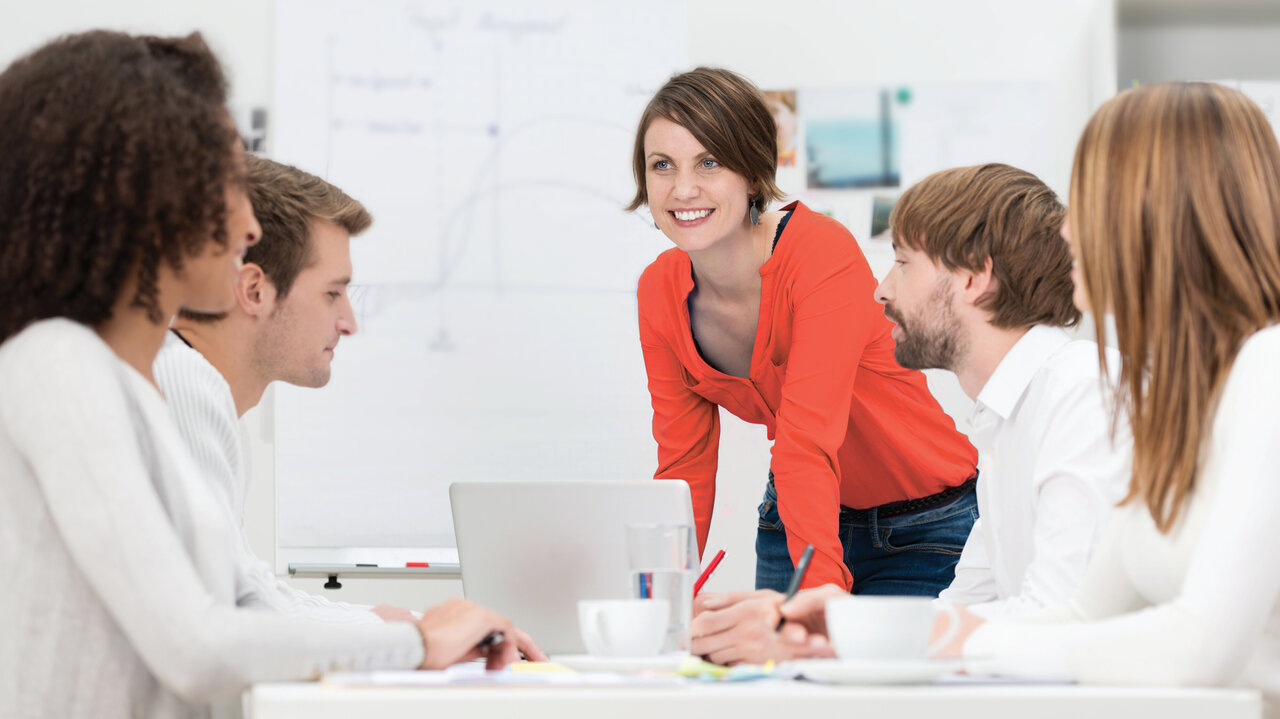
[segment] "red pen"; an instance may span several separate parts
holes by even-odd
[[[720,549],[695,583],[693,593],[695,598],[702,587],[712,574],[725,555],[725,550]]]

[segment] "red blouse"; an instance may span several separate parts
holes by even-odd
[[[709,366],[694,346],[687,299],[694,286],[690,258],[676,247],[661,254],[644,272],[638,286],[639,329],[653,407],[653,432],[658,445],[657,479],[683,479],[690,485],[700,552],[705,546],[714,504],[719,438],[719,406],[748,422],[765,425],[773,444],[771,465],[792,561],[796,562],[808,543],[816,550],[802,588],[834,583],[850,589],[853,579],[844,564],[838,529],[839,506],[863,508],[927,496],[963,482],[975,474],[977,453],[930,394],[922,372],[900,368],[893,356],[892,325],[873,296],[877,283],[855,239],[841,224],[797,202],[772,255],[760,268],[762,284],[759,316],[748,379],[727,375]]]

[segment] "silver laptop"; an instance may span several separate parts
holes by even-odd
[[[578,631],[577,604],[580,599],[628,598],[629,576],[625,526],[634,522],[694,524],[688,484],[679,480],[509,482],[464,482],[450,485],[450,497],[465,598],[501,612],[527,631],[547,654],[579,654],[585,651]]]

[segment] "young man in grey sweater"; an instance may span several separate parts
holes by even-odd
[[[184,439],[240,537],[238,551],[243,558],[238,603],[328,622],[365,623],[412,619],[408,610],[382,605],[373,608],[337,602],[293,588],[277,577],[268,565],[254,555],[242,528],[248,472],[239,418],[259,403],[268,383],[278,380],[305,387],[321,387],[329,382],[331,365],[338,342],[358,329],[347,291],[351,279],[350,238],[368,229],[373,220],[362,204],[328,182],[288,165],[252,156],[247,158],[250,198],[263,229],[262,240],[247,251],[236,284],[236,304],[230,311],[217,315],[182,312],[173,324],[154,366],[155,378],[167,398]],[[541,658],[541,651],[518,630],[518,647],[532,658]]]

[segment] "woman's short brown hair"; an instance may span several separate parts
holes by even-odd
[[[981,271],[990,260],[996,289],[984,299],[981,307],[991,313],[991,324],[1005,329],[1023,328],[1038,324],[1074,326],[1082,315],[1073,302],[1072,261],[1068,244],[1059,236],[1066,210],[1053,192],[1033,174],[1004,164],[993,163],[941,171],[927,177],[903,193],[891,212],[890,226],[895,245],[922,252],[949,270]]]
[[[777,126],[760,90],[741,75],[725,69],[700,67],[691,71],[675,75],[658,91],[645,108],[638,125],[633,152],[633,171],[637,187],[635,196],[626,209],[632,211],[648,203],[644,137],[651,123],[660,116],[688,130],[721,165],[746,179],[756,190],[749,202],[763,212],[770,202],[784,197],[776,183],[777,153]]]
[[[316,176],[292,166],[261,157],[249,156],[247,160],[250,195],[256,216],[262,229],[263,239],[246,252],[245,261],[257,264],[274,286],[280,300],[286,296],[300,271],[310,263],[314,254],[310,237],[315,222],[320,220],[332,222],[354,236],[366,230],[372,224],[372,218],[363,205],[335,186]]]
[[[13,62],[0,76],[0,135],[6,142],[0,159],[0,341],[12,336],[34,321],[58,315],[93,326],[108,318],[125,282],[136,275],[137,289],[131,303],[146,310],[153,322],[163,322],[155,285],[161,260],[178,269],[210,240],[226,244],[224,185],[240,171],[231,152],[236,135],[225,112],[226,84],[220,65],[197,33],[184,38],[143,37],[98,31],[60,38]]]

